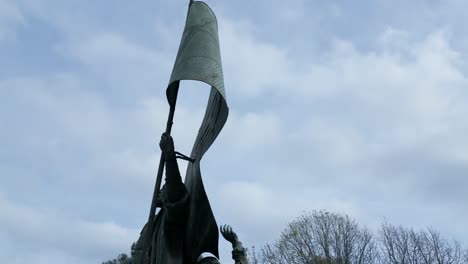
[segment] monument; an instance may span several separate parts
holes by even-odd
[[[206,3],[199,1],[190,1],[184,30],[166,93],[169,106],[169,113],[166,130],[161,136],[160,147],[162,152],[148,220],[141,232],[139,238],[132,251],[131,263],[138,264],[176,264],[219,263],[218,240],[219,236],[218,227],[209,202],[203,183],[201,175],[200,164],[203,157],[221,131],[227,120],[229,110],[226,99],[221,61],[217,22],[215,15]],[[186,156],[174,150],[174,140],[170,136],[176,109],[176,104],[180,81],[191,80],[204,82],[211,87],[207,108],[190,156]],[[238,263],[247,264],[246,252],[236,235],[229,226],[225,226],[221,228],[222,235],[233,244],[233,259]],[[189,161],[184,182],[182,180],[177,161],[178,158]],[[160,188],[165,167],[165,185]],[[160,209],[156,215],[156,208]]]

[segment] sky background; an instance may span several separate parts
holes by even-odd
[[[324,209],[348,214],[374,231],[384,221],[416,228],[430,226],[468,245],[468,191],[468,60],[468,2],[460,0],[369,1],[305,0],[271,1],[209,1],[218,18],[225,84],[230,112],[227,125],[202,162],[202,175],[218,224],[231,224],[246,246],[260,246],[277,238],[287,223],[305,211]],[[127,251],[147,219],[160,154],[158,143],[165,126],[168,108],[164,93],[182,34],[188,1],[166,1],[0,0],[0,258],[19,263],[99,263]],[[173,134],[177,151],[189,154],[203,116],[209,89],[200,83],[182,83]],[[221,259],[230,264],[230,245],[220,238]]]

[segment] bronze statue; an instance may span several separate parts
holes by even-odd
[[[205,191],[201,174],[201,161],[204,155],[218,136],[227,120],[229,109],[227,103],[222,69],[216,16],[206,3],[199,1],[190,1],[186,22],[178,52],[166,92],[166,96],[170,107],[166,131],[161,137],[160,146],[162,152],[148,220],[141,232],[137,243],[132,253],[132,264],[178,264],[219,263],[218,242],[219,233],[217,224]],[[209,85],[211,89],[205,114],[190,156],[182,155],[174,150],[174,143],[170,135],[173,123],[180,82],[186,80],[194,80],[203,82]],[[176,158],[181,158],[189,161],[184,182],[182,180]],[[166,170],[165,185],[161,188],[164,166]],[[231,230],[225,234],[233,235]]]
[[[170,135],[163,133],[159,144],[166,164],[166,172],[165,183],[159,194],[157,201],[157,206],[160,210],[157,215],[154,223],[147,223],[141,233],[140,237],[132,251],[132,258],[131,263],[161,263],[182,264],[193,263],[188,254],[189,250],[184,250],[185,243],[184,242],[187,225],[187,215],[189,211],[189,201],[190,197],[186,187],[182,181],[176,157],[173,140]],[[246,250],[239,240],[237,235],[230,226],[225,225],[220,228],[221,233],[225,239],[229,241],[233,245],[232,258],[235,260],[235,264],[248,264]],[[197,264],[220,264],[219,260],[213,252],[201,252],[196,261]],[[151,240],[151,246],[148,251],[144,252],[144,242],[149,236]],[[217,241],[217,237],[212,237],[212,239]],[[153,233],[149,233],[149,230],[153,230]],[[153,224],[154,228],[150,228]]]
[[[170,135],[163,133],[159,144],[162,152],[166,167],[166,174],[165,183],[157,198],[157,205],[160,209],[153,223],[147,223],[143,229],[132,253],[133,263],[172,263],[177,264],[188,263],[183,260],[184,256],[183,247],[188,209],[189,194],[182,180],[176,158],[173,139]],[[151,244],[150,249],[145,252],[144,247],[144,241],[150,238]]]

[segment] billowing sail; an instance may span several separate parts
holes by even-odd
[[[185,27],[167,91],[167,97],[170,105],[174,105],[180,80],[195,80],[203,82],[211,86],[211,90],[206,112],[191,153],[191,158],[195,160],[189,164],[186,174],[185,183],[190,195],[190,208],[185,245],[190,263],[195,263],[196,258],[203,252],[210,252],[219,257],[218,250],[218,228],[206,194],[201,176],[200,162],[204,154],[213,143],[225,124],[228,116],[228,107],[226,101],[218,35],[217,21],[214,12],[203,2],[195,1],[190,4]]]
[[[180,80],[198,80],[206,83],[216,90],[226,102],[226,97],[224,87],[224,83],[220,52],[217,23],[215,15],[206,3],[199,1],[195,1],[190,4],[185,27],[179,49],[176,59],[167,90],[168,100],[171,105],[173,104],[175,99],[170,95],[174,94],[174,90],[178,87]]]

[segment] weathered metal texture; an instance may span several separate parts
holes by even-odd
[[[210,252],[219,257],[218,248],[218,228],[206,194],[201,176],[200,162],[204,154],[215,140],[226,123],[229,111],[226,101],[219,43],[217,21],[214,13],[205,3],[198,1],[192,1],[190,6],[184,31],[167,91],[168,102],[172,106],[175,102],[175,95],[181,80],[195,80],[203,82],[211,86],[211,90],[205,115],[199,130],[197,138],[192,149],[191,156],[195,161],[190,163],[187,169],[185,180],[185,184],[190,195],[190,212],[187,224],[186,249],[193,264],[202,252]]]
[[[208,5],[203,2],[195,1],[190,4],[185,27],[172,73],[170,79],[167,93],[170,104],[172,104],[172,98],[170,98],[171,91],[180,80],[195,80],[204,82],[208,84],[218,91],[226,101],[220,51],[217,21],[215,15]]]

